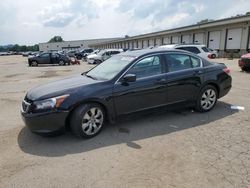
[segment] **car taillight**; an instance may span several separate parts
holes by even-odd
[[[212,54],[208,54],[208,56],[206,56],[210,59],[214,59],[213,58]]]
[[[244,67],[245,63],[241,60],[239,60],[238,63],[239,67]]]
[[[231,71],[229,68],[224,68],[223,70],[226,74],[230,75]]]

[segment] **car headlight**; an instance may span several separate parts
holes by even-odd
[[[43,100],[39,101],[35,101],[33,104],[33,110],[36,111],[45,111],[55,109],[60,107],[63,102],[69,95],[67,94],[68,95],[64,95],[56,97]]]

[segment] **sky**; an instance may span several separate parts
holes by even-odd
[[[0,45],[13,44],[19,44],[32,45],[42,42],[46,42],[51,38],[56,35],[62,36],[64,40],[77,40],[101,38],[108,38],[130,36],[168,29],[194,24],[203,19],[220,19],[237,15],[238,14],[244,14],[250,10],[250,0],[159,0],[0,0]]]

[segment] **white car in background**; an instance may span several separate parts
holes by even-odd
[[[87,56],[87,62],[90,64],[99,64],[108,59],[112,56],[120,53],[124,51],[121,49],[105,49],[107,50],[102,50],[96,54],[91,54]]]
[[[196,54],[201,57],[205,59],[213,59],[217,56],[213,54],[205,45],[199,44],[171,44],[169,45],[165,45],[157,47],[160,48],[170,48],[183,50],[191,52]]]
[[[214,58],[219,57],[218,52],[219,51],[209,48],[208,49],[212,54],[212,55]]]

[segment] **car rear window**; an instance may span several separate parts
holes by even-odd
[[[191,52],[197,54],[201,53],[199,49],[196,47],[179,47],[175,49],[179,49]]]
[[[209,49],[206,47],[202,47],[202,50],[205,52],[209,52]]]

